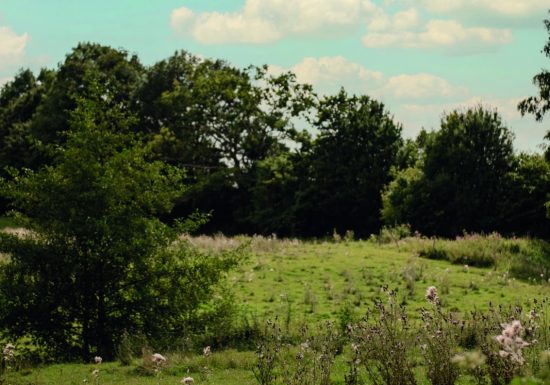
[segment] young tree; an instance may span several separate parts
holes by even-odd
[[[112,358],[115,345],[124,331],[143,333],[152,338],[181,331],[196,314],[198,306],[209,300],[214,285],[230,267],[236,263],[237,258],[207,258],[187,248],[175,246],[176,232],[161,222],[156,216],[170,210],[176,197],[182,194],[182,172],[159,161],[151,161],[151,151],[131,131],[134,121],[125,108],[118,108],[112,101],[113,93],[101,84],[95,71],[90,71],[83,78],[82,87],[86,88],[86,98],[74,95],[76,108],[71,114],[65,144],[58,153],[54,163],[37,171],[22,172],[2,184],[2,192],[12,201],[22,223],[29,232],[23,236],[0,233],[0,252],[7,253],[10,258],[0,266],[0,325],[15,335],[32,335],[38,343],[67,358],[80,354],[86,361],[92,353]]]

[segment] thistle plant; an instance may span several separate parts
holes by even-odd
[[[333,322],[329,321],[322,324],[315,333],[310,333],[307,326],[303,326],[300,330],[302,343],[296,348],[287,344],[287,349],[285,359],[281,360],[282,372],[285,379],[285,384],[292,385],[330,385],[330,377],[335,357],[340,348],[341,338],[337,328]]]
[[[167,362],[167,358],[161,354],[159,353],[155,353],[151,356],[151,360],[153,364],[154,368],[155,377],[157,378],[157,384],[160,384],[162,376],[162,371],[165,366],[166,366]]]
[[[94,358],[94,362],[96,366],[94,370],[92,372],[92,376],[95,385],[99,385],[100,383],[100,371],[99,366],[101,365],[102,361],[102,357],[98,356],[95,356]]]
[[[210,380],[212,376],[212,370],[210,366],[210,358],[212,354],[211,346],[207,346],[203,348],[203,363],[204,363],[201,367],[200,372],[201,382],[205,382],[206,383],[210,382]],[[189,378],[191,377],[187,377],[185,378]]]
[[[344,377],[344,381],[346,385],[358,385],[362,384],[361,380],[359,376],[359,367],[361,363],[361,360],[359,356],[359,347],[355,344],[351,344],[351,350],[350,357],[347,362],[349,368],[347,372]],[[351,332],[353,329],[350,325],[349,331]]]
[[[387,286],[381,290],[388,296],[387,303],[381,300],[376,300],[374,310],[369,311],[364,320],[356,325],[351,342],[356,345],[358,350],[358,357],[365,368],[368,377],[373,385],[416,385],[416,381],[413,368],[413,363],[410,357],[410,353],[414,346],[413,334],[410,328],[409,322],[404,305],[397,304],[397,296],[395,291],[388,291]]]
[[[13,366],[15,359],[15,347],[12,343],[7,343],[3,349],[2,356],[2,361],[0,371],[0,384],[4,383],[4,378],[5,374],[11,370]]]
[[[418,337],[420,344],[420,351],[424,359],[427,370],[427,376],[432,385],[454,385],[459,377],[459,371],[453,360],[458,350],[458,338],[463,326],[461,322],[454,318],[451,313],[446,313],[442,310],[436,288],[432,286],[427,290],[426,297],[431,306],[429,310],[423,309],[421,311],[422,326],[420,328]]]
[[[257,380],[260,385],[271,385],[275,383],[277,376],[275,369],[280,355],[282,341],[281,336],[281,331],[276,322],[268,320],[263,334],[263,338],[258,342],[256,352],[257,361],[253,368],[253,372]]]
[[[525,330],[520,320],[523,316],[521,306],[516,306],[506,307],[500,306],[497,308],[491,306],[487,312],[481,312],[477,311],[473,312],[469,327],[472,331],[476,333],[476,342],[483,355],[486,357],[485,369],[491,385],[505,385],[510,383],[514,377],[520,375],[523,371],[526,363],[523,350],[531,344],[524,339]]]

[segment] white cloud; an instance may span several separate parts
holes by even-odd
[[[194,13],[189,9],[185,7],[180,7],[182,8],[175,9],[171,12],[170,19],[170,25],[172,29],[178,32],[183,32],[189,28],[189,22],[194,18]]]
[[[0,67],[3,67],[11,65],[16,65],[24,56],[26,46],[30,38],[27,33],[20,35],[18,35],[8,27],[4,26],[0,28]]]
[[[398,12],[393,15],[388,14],[379,7],[368,20],[367,26],[369,31],[376,32],[380,32],[390,30],[399,31],[412,29],[417,27],[420,21],[419,15],[418,11],[414,8]]]
[[[305,58],[299,63],[292,67],[291,71],[295,73],[299,82],[307,83],[322,87],[327,87],[338,88],[344,86],[353,88],[358,85],[365,88],[369,85],[375,84],[383,79],[383,73],[376,71],[372,71],[357,63],[350,62],[345,58],[341,56],[323,57],[317,59],[310,57]]]
[[[392,46],[403,48],[430,49],[445,49],[453,51],[475,51],[484,50],[490,47],[494,47],[511,42],[512,38],[511,30],[507,29],[496,29],[477,27],[465,27],[457,21],[451,20],[431,20],[420,30],[404,30],[395,28],[378,32],[378,30],[368,32],[363,38],[363,44],[368,47],[373,48],[378,48]]]
[[[424,5],[428,11],[436,13],[452,14],[470,12],[485,13],[486,15],[499,16],[511,18],[522,18],[535,15],[540,16],[544,15],[550,6],[547,0],[455,0],[449,1],[435,0],[423,0]]]
[[[198,16],[192,29],[192,36],[198,41],[204,44],[245,43],[262,43],[271,42],[279,39],[281,34],[277,28],[270,21],[257,17],[247,17],[242,14],[233,14],[227,13],[223,14],[215,12],[213,13],[205,13]]]
[[[390,77],[383,88],[383,92],[392,96],[397,99],[423,99],[436,97],[445,98],[455,97],[466,92],[465,87],[457,87],[452,85],[446,80],[440,77],[426,73],[410,75],[406,74]]]
[[[206,44],[217,44],[233,42],[240,43],[263,43],[275,41],[285,36],[301,36],[311,34],[332,36],[344,32],[361,24],[366,14],[378,8],[367,0],[246,0],[242,9],[236,12],[219,13],[215,12],[207,12],[196,14],[184,7],[172,11],[170,22],[172,29],[177,32],[187,31],[200,42]]]
[[[313,84],[319,93],[334,93],[342,86],[351,93],[368,94],[376,98],[401,100],[439,98],[447,99],[464,95],[467,90],[463,87],[454,86],[444,79],[428,73],[408,74],[386,77],[382,72],[369,69],[358,63],[351,62],[341,55],[333,57],[306,58],[289,69],[296,74],[298,82]],[[277,75],[285,70],[279,66],[270,66],[270,72]]]

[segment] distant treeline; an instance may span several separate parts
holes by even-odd
[[[550,198],[550,165],[546,154],[519,154],[514,151],[512,135],[497,112],[481,106],[450,112],[442,118],[440,128],[433,132],[421,131],[415,140],[402,138],[402,128],[383,104],[365,95],[350,95],[344,90],[329,96],[317,95],[311,86],[298,83],[293,73],[273,75],[265,68],[238,69],[221,60],[202,59],[182,51],[151,66],[143,66],[138,57],[123,50],[84,42],[75,47],[57,69],[43,69],[37,74],[23,69],[0,90],[0,176],[10,178],[10,168],[36,170],[55,163],[71,128],[71,116],[79,101],[96,92],[97,82],[88,81],[91,75],[100,82],[105,104],[131,116],[125,129],[137,133],[146,145],[152,147],[155,158],[185,170],[186,186],[170,215],[162,220],[169,221],[197,212],[210,214],[210,220],[199,230],[205,232],[277,234],[281,236],[313,237],[351,230],[358,236],[364,237],[379,231],[381,227],[404,223],[426,235],[453,236],[465,232],[492,232],[549,237],[550,226],[545,205]],[[0,213],[9,210],[9,201],[0,202]]]

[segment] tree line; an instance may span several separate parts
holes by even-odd
[[[425,235],[455,236],[464,232],[490,232],[547,237],[550,231],[546,208],[550,186],[549,154],[523,154],[514,151],[512,133],[495,110],[482,106],[456,110],[443,115],[439,129],[432,131],[422,130],[415,139],[403,139],[401,126],[382,103],[365,95],[350,95],[343,89],[332,95],[317,95],[312,86],[299,83],[291,72],[275,76],[265,67],[236,68],[223,60],[202,59],[182,50],[150,66],[143,65],[137,56],[123,50],[92,43],[80,43],[56,69],[43,69],[36,74],[27,69],[21,70],[0,91],[0,172],[5,181],[13,179],[14,170],[40,170],[58,163],[74,130],[74,115],[86,100],[101,100],[101,109],[95,113],[115,110],[127,116],[122,126],[106,115],[103,124],[115,134],[121,130],[131,132],[149,152],[149,162],[161,162],[182,172],[182,188],[174,199],[174,205],[159,217],[165,224],[198,212],[210,216],[199,230],[205,232],[277,234],[281,236],[317,237],[350,230],[362,237],[378,232],[382,226],[407,223]],[[547,71],[535,78],[542,96],[528,99],[519,106],[522,112],[536,114],[541,119],[548,106]],[[4,193],[0,211],[9,210],[14,198]],[[98,155],[103,144],[96,142]]]

